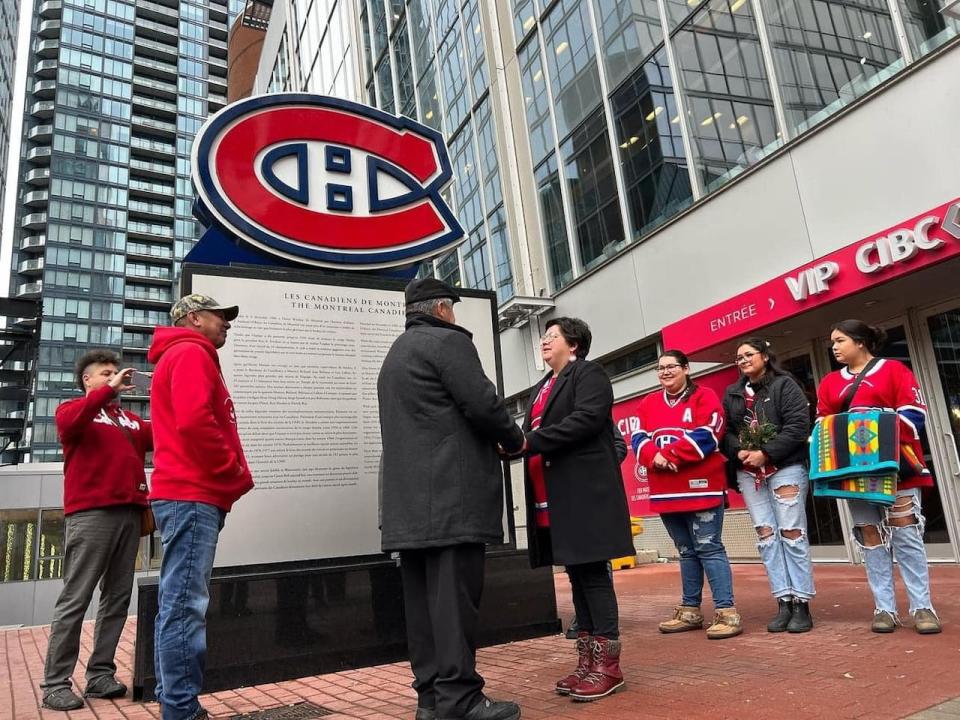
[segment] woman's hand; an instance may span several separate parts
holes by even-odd
[[[753,451],[742,451],[738,455],[744,465],[753,468],[761,468],[766,464],[767,458],[762,450],[755,450]]]
[[[653,460],[653,465],[655,469],[662,470],[670,470],[676,472],[677,470],[677,466],[668,460],[658,451]]]

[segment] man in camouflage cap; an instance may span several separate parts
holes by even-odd
[[[170,311],[175,327],[156,327],[147,360],[156,364],[151,391],[151,416],[154,440],[154,462],[150,498],[164,550],[160,574],[155,657],[156,695],[161,707],[162,720],[201,720],[207,716],[197,697],[202,687],[206,647],[205,616],[209,600],[209,583],[220,530],[233,503],[254,486],[240,441],[233,402],[221,374],[218,350],[225,344],[228,330],[238,314],[238,306],[224,306],[204,294],[191,294],[180,299]]]

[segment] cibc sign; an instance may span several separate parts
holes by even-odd
[[[662,332],[664,347],[676,347],[691,353],[743,336],[760,328],[795,315],[822,304],[853,294],[873,285],[888,281],[953,257],[960,255],[960,198],[900,223],[894,227],[845,247],[750,290],[665,327]]]
[[[207,215],[223,232],[293,264],[360,270],[397,267],[432,257],[460,244],[465,234],[440,194],[453,175],[445,144],[439,132],[405,117],[398,117],[367,106],[327,96],[283,92],[250,98],[225,107],[206,122],[193,141],[193,182]]]

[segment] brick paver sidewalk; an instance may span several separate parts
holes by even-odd
[[[747,630],[740,638],[709,642],[701,632],[667,636],[657,633],[655,624],[670,613],[678,595],[678,567],[673,563],[617,572],[615,577],[620,601],[627,689],[617,695],[592,704],[577,704],[553,694],[551,685],[574,665],[573,643],[556,636],[483,649],[478,656],[490,696],[519,700],[525,719],[620,720],[634,718],[765,718],[873,719],[902,718],[960,696],[960,566],[933,567],[934,598],[946,626],[943,635],[919,636],[908,626],[891,635],[873,635],[868,628],[872,607],[862,568],[846,566],[816,566],[818,597],[812,605],[816,627],[805,635],[768,634],[764,626],[774,610],[762,566],[735,566],[735,592]],[[336,712],[330,718],[411,719],[415,706],[408,665],[400,663],[217,693],[201,699],[213,716],[219,718],[307,700]],[[141,720],[160,717],[156,703],[92,700],[86,709],[67,714],[38,710],[40,680],[49,627],[0,633],[0,719]],[[118,658],[120,679],[130,684],[133,629],[131,620],[125,630]],[[935,720],[960,717],[955,701],[917,717]],[[571,615],[567,581],[558,574],[558,597],[564,619]],[[81,659],[89,653],[92,625],[87,624]],[[82,667],[74,675],[82,683]]]

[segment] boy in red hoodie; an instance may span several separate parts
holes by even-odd
[[[224,345],[230,324],[238,315],[238,306],[222,306],[206,295],[190,294],[176,302],[170,312],[175,327],[156,327],[147,360],[156,364],[151,391],[151,413],[155,445],[150,500],[164,548],[159,585],[159,609],[156,621],[155,648],[156,693],[164,720],[201,720],[209,715],[199,704],[206,653],[205,617],[209,600],[209,585],[219,533],[234,502],[254,486],[239,439],[233,403],[222,376],[217,350]]]
[[[86,353],[76,362],[77,382],[86,395],[60,404],[54,417],[64,456],[64,506],[65,522],[64,585],[56,604],[42,681],[43,707],[64,712],[82,707],[84,701],[71,690],[71,677],[78,659],[82,623],[98,581],[101,588],[93,650],[86,668],[86,697],[111,698],[126,695],[127,687],[116,680],[115,652],[126,619],[140,539],[141,516],[147,505],[147,487],[144,469],[145,453],[152,448],[150,425],[133,413],[122,409],[117,402],[119,393],[132,389],[133,368],[119,369],[119,357],[109,350],[94,350]]]

